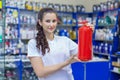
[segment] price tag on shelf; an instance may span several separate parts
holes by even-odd
[[[0,25],[0,44],[2,41],[2,27]]]
[[[2,36],[0,34],[0,44],[2,41]]]
[[[2,9],[2,0],[0,0],[0,9]]]

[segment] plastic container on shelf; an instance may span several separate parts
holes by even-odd
[[[118,58],[118,60],[117,61],[120,66],[120,52],[119,50],[116,54]]]
[[[2,42],[2,35],[3,31],[1,25],[0,27],[0,42]]]

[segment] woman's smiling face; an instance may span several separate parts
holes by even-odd
[[[57,15],[54,13],[44,13],[44,15],[42,21],[39,21],[41,26],[42,26],[45,33],[46,35],[46,33],[49,34],[53,33],[55,31],[57,24]]]

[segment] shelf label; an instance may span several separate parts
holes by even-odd
[[[0,44],[2,41],[2,35],[0,35]]]
[[[3,31],[1,25],[0,27],[0,42],[2,42],[2,35]]]
[[[0,9],[2,9],[2,0],[0,0]]]

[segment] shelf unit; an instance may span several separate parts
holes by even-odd
[[[119,78],[119,76],[114,76],[115,70],[113,70],[114,65],[112,65],[112,62],[117,60],[117,56],[116,58],[115,54],[118,50],[118,45],[119,47],[118,42],[119,44],[118,32],[119,26],[118,28],[118,23],[119,9],[113,9],[115,10],[111,10],[98,12],[98,15],[96,21],[95,30],[93,38],[93,49],[94,55],[99,57],[102,58],[108,59],[109,61],[110,77],[111,79],[109,80],[118,80]],[[118,73],[117,71],[116,73]]]
[[[4,10],[5,4],[5,0],[0,0],[0,60],[4,60],[2,61],[0,61],[0,79],[3,80],[5,79],[4,75],[5,75],[4,71],[5,73],[5,63],[4,58],[5,60],[4,53],[4,28],[5,22],[4,15],[5,17],[4,12],[5,14]]]

